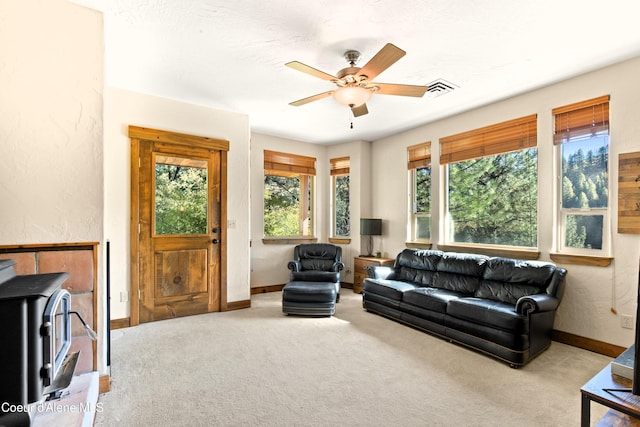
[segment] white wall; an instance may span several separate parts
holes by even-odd
[[[604,95],[610,94],[610,203],[612,218],[612,243],[614,262],[608,268],[573,265],[563,265],[568,271],[567,286],[554,326],[558,330],[621,346],[629,346],[634,340],[633,330],[621,329],[619,314],[636,314],[640,246],[640,235],[617,234],[617,166],[619,153],[640,151],[640,81],[636,78],[640,73],[640,58],[638,58],[532,92],[426,125],[373,143],[373,214],[389,222],[389,230],[384,237],[384,251],[393,257],[403,249],[406,236],[407,198],[406,147],[426,141],[432,141],[433,199],[434,203],[433,222],[437,224],[442,212],[438,210],[436,202],[443,198],[443,169],[439,165],[438,138],[535,113],[538,115],[539,191],[539,211],[538,215],[539,245],[542,260],[549,260],[549,253],[554,251],[553,220],[554,214],[554,150],[552,142],[552,108]],[[435,229],[433,237],[434,243],[442,242],[441,230]],[[612,312],[611,307],[617,309],[618,315]]]
[[[40,1],[0,2],[0,160],[0,244],[47,243],[100,241],[102,236],[102,109],[103,75],[103,29],[102,14],[62,0]]]
[[[130,140],[128,136],[128,126],[132,125],[227,140],[231,143],[228,155],[228,185],[227,212],[229,221],[235,220],[235,228],[228,228],[227,251],[228,256],[227,275],[227,302],[249,300],[249,269],[250,261],[249,206],[250,202],[249,183],[249,121],[246,115],[204,107],[109,87],[105,91],[105,239],[111,242],[111,319],[125,318],[129,316],[129,302],[120,302],[120,292],[128,292],[130,283],[129,247],[130,189]]]
[[[61,0],[40,1],[25,0],[17,2],[0,1],[0,244],[38,244],[82,242],[101,242],[103,229],[102,122],[103,66],[103,17],[101,13]],[[103,373],[106,368],[105,332],[106,326],[104,310],[99,309],[98,370]],[[106,300],[101,274],[98,279],[98,305],[103,306]],[[99,257],[98,272],[102,271],[103,261]]]

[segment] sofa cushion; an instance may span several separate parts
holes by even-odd
[[[498,281],[521,284],[535,286],[541,290],[546,288],[550,281],[557,266],[550,263],[535,261],[519,260],[506,258],[494,257],[487,261],[483,276],[483,279],[487,280]]]
[[[410,290],[415,289],[417,285],[401,281],[381,279],[366,278],[363,282],[363,292],[365,293],[370,292],[376,294],[381,295],[390,299],[401,301],[404,292]]]
[[[304,271],[305,270],[312,270],[331,271],[335,261],[330,259],[309,258],[307,259],[300,259],[300,263]]]
[[[480,298],[469,297],[467,298],[459,298],[450,300],[447,306],[447,314],[454,317],[516,333],[521,333],[526,332],[526,317],[518,314],[513,305],[498,301],[494,301]]]
[[[417,306],[426,309],[442,313],[446,313],[446,308],[448,303],[451,299],[458,298],[465,294],[448,290],[429,287],[420,287],[415,289],[406,291],[402,296],[403,298],[403,302]]]
[[[294,250],[294,259],[298,260],[303,270],[315,270],[332,271],[335,263],[341,259],[342,252],[340,247],[332,244],[316,243],[312,243],[308,244],[299,244]]]
[[[338,272],[317,270],[306,270],[298,272],[292,271],[290,275],[290,281],[302,281],[323,282],[327,282],[338,283],[340,280],[340,273]]]
[[[434,250],[404,249],[398,256],[396,262],[397,266],[403,266],[418,269],[436,271],[437,266],[445,252]]]
[[[527,285],[522,285],[495,281],[483,280],[474,294],[475,297],[498,301],[515,305],[517,301],[520,297],[541,293],[538,287]]]
[[[444,253],[437,266],[438,273],[434,277],[432,286],[440,288],[469,294],[473,294],[477,289],[480,283],[488,257],[483,255],[456,253]]]
[[[444,252],[433,250],[424,250],[406,249],[398,255],[396,262],[396,274],[394,278],[398,280],[419,284],[425,286],[431,286],[437,270],[437,266]]]
[[[282,293],[283,302],[301,302],[318,303],[331,302],[335,303],[336,299],[338,293],[335,284],[331,283],[306,282],[302,281],[293,281],[284,286]]]
[[[521,297],[544,292],[552,278],[555,268],[553,264],[535,261],[527,261],[496,257],[488,260],[483,276],[483,280],[475,293],[476,297],[489,299],[514,304]]]

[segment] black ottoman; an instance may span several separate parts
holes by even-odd
[[[291,314],[313,316],[330,316],[334,314],[337,295],[336,284],[332,282],[293,281],[285,285],[282,292],[282,308],[284,313]]]

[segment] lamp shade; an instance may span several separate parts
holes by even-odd
[[[360,218],[360,235],[382,235],[382,219],[376,219]]]

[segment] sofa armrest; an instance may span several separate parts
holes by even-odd
[[[376,265],[372,266],[368,266],[367,270],[370,278],[379,279],[390,279],[392,274],[394,273],[394,269],[390,267],[386,266],[381,266]]]
[[[295,261],[290,261],[288,264],[288,269],[292,271],[293,272],[297,272],[301,271],[301,263],[298,261],[293,260]]]
[[[335,261],[331,269],[331,271],[335,272],[339,272],[343,270],[345,268],[345,264],[344,263],[340,261]]]
[[[547,294],[535,294],[533,295],[525,296],[518,299],[516,303],[516,312],[523,315],[526,315],[538,312],[547,312],[556,310],[559,304],[560,300],[557,298]]]

